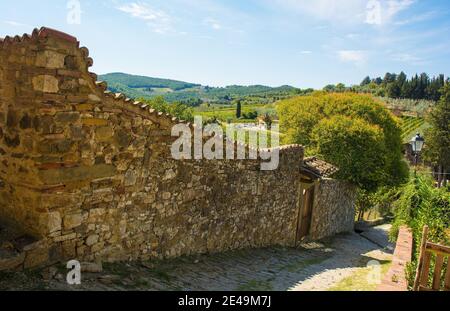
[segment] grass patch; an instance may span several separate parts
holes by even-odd
[[[356,272],[351,276],[344,279],[334,286],[328,289],[328,291],[375,291],[378,285],[380,285],[370,281],[369,275],[374,272],[372,267],[365,267],[367,268],[362,268]],[[381,278],[387,273],[391,265],[392,261],[381,261]]]

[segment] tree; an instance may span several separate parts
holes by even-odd
[[[348,117],[348,116],[337,115],[330,118],[322,119],[314,128],[311,141],[314,146],[315,153],[319,155],[328,161],[338,166],[340,170],[338,174],[340,178],[347,180],[357,185],[361,188],[371,190],[375,190],[382,182],[385,174],[384,169],[387,160],[386,155],[387,152],[382,131],[379,127],[369,124],[362,119]]]
[[[257,111],[253,110],[243,114],[243,118],[245,119],[252,120],[257,118],[258,116],[258,115]]]
[[[338,83],[336,86],[336,92],[344,92],[346,91],[346,87],[345,84],[341,83]]]
[[[334,92],[336,88],[335,85],[331,84],[328,85],[323,88],[324,91],[329,92]]]
[[[400,88],[403,87],[404,83],[407,81],[407,77],[405,73],[402,71],[397,77],[397,81],[398,85]]]
[[[378,187],[385,185],[396,185],[405,181],[408,175],[408,170],[401,151],[402,146],[401,131],[398,121],[382,104],[371,96],[351,93],[334,93],[330,94],[317,92],[312,95],[293,98],[280,102],[277,107],[284,143],[295,143],[305,145],[309,153],[319,155],[325,160],[339,167],[338,177],[353,182],[363,189],[374,192]]]
[[[386,95],[390,98],[397,98],[401,97],[401,86],[396,82],[395,82],[388,84],[386,87]]]
[[[437,77],[433,77],[429,85],[426,90],[427,98],[427,99],[435,101],[439,101],[439,100],[441,96],[441,89],[444,87],[445,83],[445,78],[442,74]]]
[[[426,144],[424,151],[424,158],[439,167],[439,184],[446,180],[446,173],[450,172],[450,84],[447,82],[442,91],[442,97],[438,103],[430,114],[429,121],[432,126],[425,134]]]
[[[242,114],[242,107],[241,100],[238,100],[237,104],[236,113],[236,117],[237,119],[241,118]]]
[[[369,85],[371,83],[371,79],[368,75],[361,83],[360,85],[363,86]]]
[[[396,78],[396,74],[386,73],[384,79],[383,78],[383,83],[384,85],[388,85],[390,83],[395,82]]]
[[[351,88],[347,88],[346,91],[352,91],[362,93],[370,93],[382,97],[399,98],[419,100],[425,99],[427,100],[438,101],[440,97],[440,90],[444,85],[446,80],[444,75],[440,75],[432,78],[426,73],[416,74],[409,79],[404,72],[400,72],[400,74],[390,73],[386,73],[383,79],[379,78],[371,80],[371,83],[367,83],[370,78],[366,77],[359,86],[352,86]],[[336,87],[327,91],[336,91],[339,89]]]
[[[262,118],[262,119],[266,124],[269,129],[271,128],[273,122],[273,118],[272,117],[269,113],[265,113]]]
[[[378,85],[381,85],[383,81],[381,77],[377,77],[373,82]]]

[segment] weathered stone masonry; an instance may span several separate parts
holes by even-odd
[[[106,91],[106,83],[96,82],[96,75],[87,71],[93,63],[86,48],[80,48],[77,39],[66,34],[46,28],[21,37],[0,39],[0,218],[39,238],[40,242],[30,248],[25,263],[25,268],[64,259],[95,260],[121,260],[163,258],[249,247],[276,245],[294,246],[299,203],[300,167],[303,160],[303,147],[289,146],[281,148],[279,170],[261,172],[259,160],[177,161],[171,158],[170,147],[175,138],[171,137],[171,127],[181,121],[148,108],[119,94],[112,94]]]

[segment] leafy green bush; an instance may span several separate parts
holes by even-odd
[[[400,226],[407,225],[413,230],[416,241],[420,241],[423,228],[425,225],[429,225],[429,239],[438,243],[450,243],[450,237],[446,234],[446,230],[450,228],[450,194],[447,189],[434,187],[431,179],[423,176],[418,176],[403,187],[401,196],[395,204],[395,220],[393,225],[393,229],[391,233],[392,237],[396,238]]]
[[[368,95],[349,93],[331,93],[317,92],[309,96],[302,96],[282,101],[277,106],[280,122],[281,132],[285,134],[283,143],[295,143],[304,145],[308,147],[308,152],[316,154],[339,167],[338,177],[353,182],[363,189],[370,191],[376,191],[378,187],[385,185],[397,185],[405,182],[408,175],[408,169],[401,152],[402,141],[399,120],[379,101]]]
[[[362,190],[359,191],[356,203],[356,206],[358,214],[358,220],[367,220],[365,217],[365,213],[369,213],[369,215],[375,214],[378,218],[382,217],[384,218],[388,217],[392,217],[394,205],[396,201],[400,197],[402,190],[402,186],[394,187],[383,186],[379,188],[376,192],[369,192]]]
[[[311,141],[314,146],[315,153],[320,155],[332,163],[338,164],[340,168],[338,174],[340,178],[347,180],[365,189],[376,189],[379,184],[385,179],[385,172],[379,168],[383,167],[387,161],[386,156],[387,152],[382,131],[377,126],[368,124],[361,119],[353,119],[349,117],[337,115],[330,118],[321,120],[314,128],[311,137]]]
[[[416,269],[420,251],[420,244],[422,237],[422,232],[425,225],[429,225],[429,231],[428,240],[446,245],[450,245],[450,237],[448,233],[450,226],[450,194],[447,189],[434,187],[432,180],[422,176],[418,176],[402,188],[400,199],[395,204],[395,220],[390,234],[393,241],[397,239],[399,229],[401,225],[406,225],[412,229],[415,243],[413,261],[410,267],[408,267],[408,275],[411,285],[415,277],[413,272]]]

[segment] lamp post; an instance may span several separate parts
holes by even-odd
[[[415,173],[416,176],[417,174],[417,168],[419,157],[425,143],[425,141],[423,137],[421,137],[420,133],[417,133],[415,137],[413,137],[410,143],[411,144],[414,157]]]

